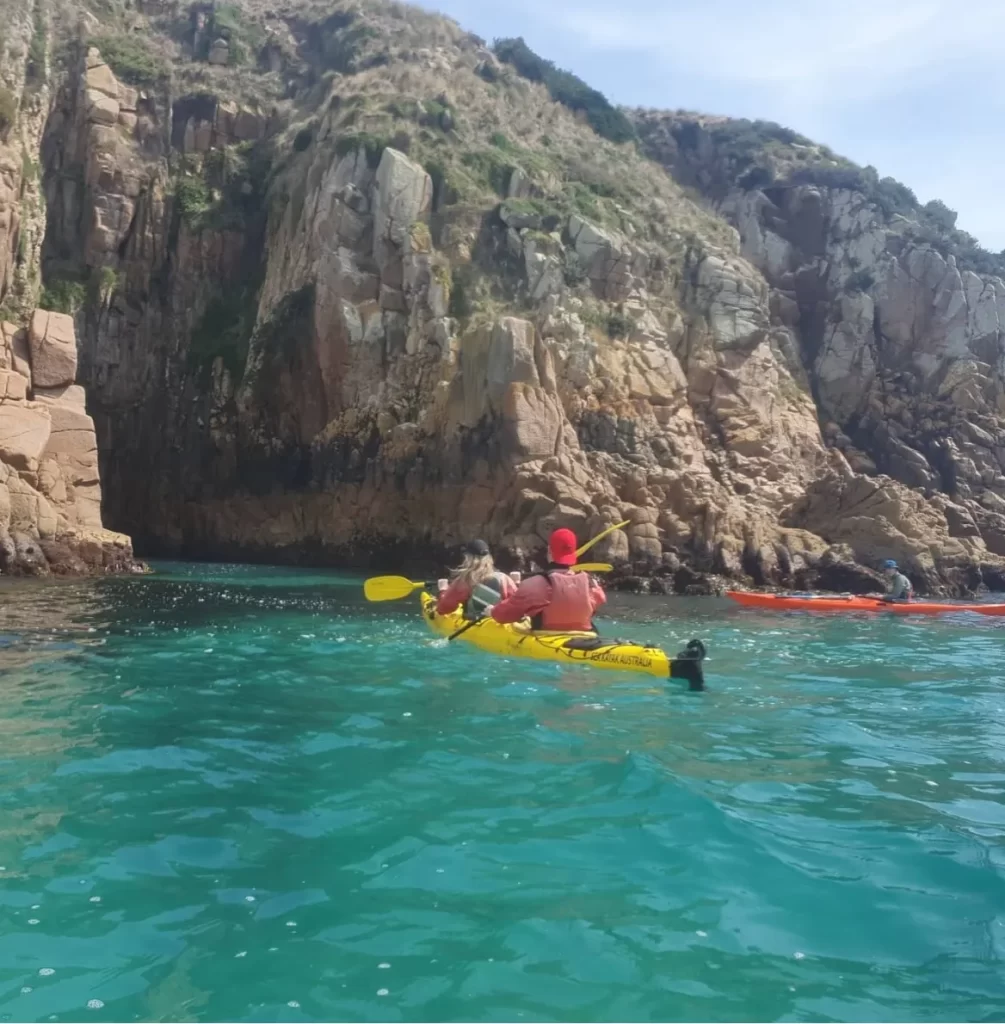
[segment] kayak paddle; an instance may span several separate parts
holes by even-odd
[[[373,602],[378,602],[398,600],[408,597],[416,590],[428,586],[425,582],[415,582],[400,576],[382,576],[368,579],[364,584],[364,593],[367,600]]]
[[[418,589],[429,586],[423,581],[412,581],[402,576],[382,576],[368,579],[364,584],[364,593],[367,600],[371,602],[383,602],[407,598]],[[610,572],[614,568],[608,563],[584,563],[571,567],[572,571],[597,573]]]
[[[630,521],[624,521],[605,530],[593,538],[577,549],[576,554],[579,557],[600,541],[615,531],[629,525]]]
[[[455,631],[446,638],[448,642],[452,641],[466,632],[470,629],[482,623],[486,618],[490,618],[489,614],[467,623]]]

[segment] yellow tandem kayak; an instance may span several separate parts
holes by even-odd
[[[486,652],[511,657],[521,657],[572,664],[584,664],[599,668],[638,672],[664,679],[679,679],[687,681],[691,690],[704,689],[702,662],[705,655],[704,644],[694,639],[675,658],[670,658],[662,649],[629,642],[602,639],[592,632],[565,632],[535,631],[524,625],[502,625],[487,617],[464,632],[459,638]],[[436,599],[426,592],[421,595],[422,614],[429,628],[438,636],[449,637],[468,623],[459,612],[443,616],[436,613]]]

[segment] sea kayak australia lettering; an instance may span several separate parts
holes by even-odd
[[[632,655],[612,653],[600,653],[589,660],[623,665],[630,665],[641,668],[647,668],[651,667],[652,663],[651,659],[637,655]]]

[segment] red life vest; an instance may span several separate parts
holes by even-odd
[[[551,601],[533,620],[533,627],[537,629],[561,631],[594,631],[592,622],[593,608],[591,598],[591,582],[587,574],[553,570],[543,574],[550,584],[552,593]]]

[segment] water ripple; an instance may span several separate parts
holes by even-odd
[[[387,1020],[967,1020],[999,1019],[1005,1000],[1005,649],[997,622],[765,616],[709,601],[612,600],[613,631],[675,648],[695,634],[710,642],[709,693],[696,697],[652,679],[490,658],[466,647],[431,642],[410,604],[366,606],[355,577],[241,566],[172,566],[158,577],[2,585],[0,612],[0,756],[8,785],[0,792],[0,1010],[8,1019]]]

